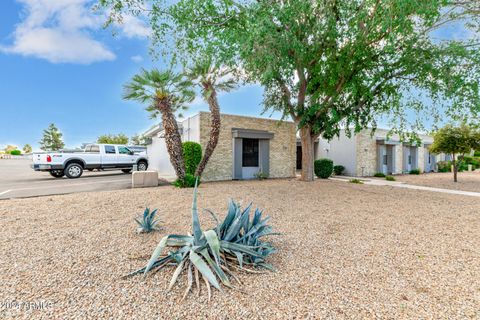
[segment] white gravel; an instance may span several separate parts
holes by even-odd
[[[215,291],[209,304],[206,295],[190,295],[183,303],[179,303],[186,281],[184,276],[170,294],[165,291],[173,271],[169,269],[148,278],[136,277],[123,280],[121,276],[144,265],[160,238],[167,233],[186,233],[190,227],[191,190],[179,190],[169,186],[150,189],[139,189],[0,201],[0,280],[0,318],[91,319],[109,318],[114,319],[214,319],[395,318],[480,319],[480,200],[468,197],[321,180],[309,184],[293,180],[267,180],[265,181],[206,183],[200,186],[199,208],[209,208],[224,215],[229,197],[264,208],[275,229],[284,235],[271,239],[279,250],[270,261],[279,271],[260,275],[240,274],[247,294],[229,290],[222,293]],[[158,208],[165,227],[163,232],[137,235],[133,219],[147,207]],[[13,301],[26,303],[43,301],[52,304],[40,310],[15,309]],[[205,214],[201,216],[203,224],[212,224],[209,216]]]

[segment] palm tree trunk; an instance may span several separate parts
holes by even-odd
[[[196,170],[195,175],[199,177],[201,176],[206,166],[218,143],[221,126],[220,108],[218,103],[216,91],[212,84],[204,84],[206,92],[210,92],[209,96],[207,100],[211,114],[211,127],[209,140],[204,153],[203,157]]]
[[[157,109],[159,110],[162,116],[162,121],[163,127],[165,134],[165,141],[168,153],[170,157],[170,161],[174,169],[178,179],[184,180],[185,174],[185,165],[183,155],[182,140],[178,129],[178,125],[171,107],[171,104],[168,98],[163,98],[161,99],[157,99],[156,104]]]

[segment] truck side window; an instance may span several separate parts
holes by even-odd
[[[85,152],[91,152],[91,145],[87,145],[85,148]]]
[[[116,153],[115,148],[114,146],[109,145],[105,145],[105,153],[108,154],[114,154]]]
[[[91,145],[91,147],[90,152],[94,153],[98,153],[100,152],[99,147],[98,145]]]
[[[118,147],[119,154],[130,154],[130,150],[128,148],[121,146]]]

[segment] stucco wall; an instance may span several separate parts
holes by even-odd
[[[233,145],[232,128],[237,128],[257,130],[264,130],[273,133],[274,137],[270,141],[270,178],[278,178],[291,177],[295,176],[296,158],[296,129],[294,123],[290,122],[280,122],[275,120],[231,115],[221,114],[222,127],[218,144],[202,176],[203,181],[228,180],[232,179],[233,173]],[[208,142],[210,129],[210,113],[206,112],[200,112],[200,142],[204,149]]]
[[[345,168],[344,175],[357,175],[357,169],[356,165],[357,161],[356,156],[357,146],[356,142],[357,140],[355,136],[349,138],[343,130],[338,138],[336,137],[329,141],[322,138],[320,141],[319,151],[316,158],[326,158],[331,159],[334,163],[334,165],[343,165]]]

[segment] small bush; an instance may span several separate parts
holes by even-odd
[[[468,166],[469,164],[472,165],[473,169],[480,168],[480,158],[476,157],[466,156],[463,159],[463,160],[466,164],[468,169]]]
[[[315,161],[314,164],[314,171],[316,176],[323,179],[327,179],[328,178],[332,175],[334,166],[332,160],[323,158],[325,159],[320,159]]]
[[[437,162],[438,171],[441,172],[450,172],[452,163],[450,162],[452,161],[441,161]]]
[[[190,174],[186,174],[183,180],[181,179],[177,179],[173,184],[175,187],[180,188],[193,188],[195,185],[196,178],[194,175]],[[200,184],[200,180],[199,183],[197,184]]]
[[[21,151],[19,150],[13,150],[9,152],[11,153],[9,154],[14,155],[21,155]]]
[[[381,172],[378,172],[374,174],[374,177],[378,177],[383,178],[386,176],[385,174]]]
[[[394,177],[390,175],[388,176],[387,176],[384,178],[388,181],[395,181],[396,180],[395,177]]]
[[[345,167],[341,165],[335,165],[333,168],[333,170],[336,176],[337,175],[342,175],[342,174],[345,169]]]
[[[184,157],[186,173],[191,175],[193,176],[202,158],[202,149],[200,144],[195,142],[189,142],[191,141],[187,142],[183,142],[183,156]]]
[[[418,169],[413,169],[409,171],[409,174],[418,175],[420,174],[420,170]]]
[[[254,174],[254,177],[259,180],[263,180],[268,178],[270,176],[266,173],[262,172],[257,172],[259,173]]]
[[[349,180],[350,183],[359,184],[363,184],[363,182],[361,180],[357,179],[353,179]]]

